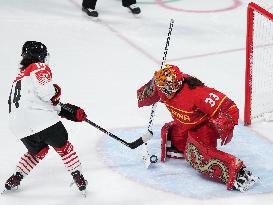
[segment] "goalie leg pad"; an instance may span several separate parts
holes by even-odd
[[[169,130],[173,122],[168,122],[170,123],[164,123],[166,124],[162,127],[161,132],[161,162],[165,162],[167,154],[167,147],[171,147],[171,141],[169,140],[168,139]]]
[[[172,147],[169,149],[172,150],[173,148],[175,149],[179,152],[181,153],[184,152],[188,136],[188,132],[183,131],[179,125],[173,124],[170,130],[170,134],[169,134],[171,142]]]
[[[189,162],[192,167],[202,174],[213,179],[221,182],[227,185],[227,190],[231,190],[234,184],[237,174],[244,165],[241,160],[227,153],[220,151],[213,147],[207,147],[203,144],[199,142],[197,137],[191,132],[189,132],[189,136],[187,142],[186,149],[184,153],[185,160]]]
[[[164,125],[161,130],[161,161],[164,163],[167,157],[170,158],[180,159],[184,158],[181,150],[183,150],[185,146],[186,142],[186,137],[184,137],[185,135],[178,126],[176,126],[174,122],[169,122]]]

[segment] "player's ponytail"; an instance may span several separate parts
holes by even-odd
[[[25,58],[24,56],[20,63],[21,67],[18,69],[22,70],[26,69],[30,64],[40,62],[38,59],[32,57],[26,56]]]
[[[184,78],[183,83],[187,83],[190,89],[194,89],[199,86],[204,86],[204,83],[200,80],[195,77],[189,76],[191,77],[188,77]]]

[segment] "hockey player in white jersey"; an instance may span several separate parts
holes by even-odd
[[[61,89],[57,84],[53,84],[52,79],[52,73],[46,62],[49,55],[46,46],[40,42],[32,41],[26,41],[22,48],[22,58],[20,65],[19,73],[13,82],[8,101],[10,120],[10,128],[14,135],[23,142],[28,151],[22,156],[18,163],[14,174],[6,181],[5,186],[6,190],[10,190],[19,186],[22,179],[26,177],[30,172],[46,155],[51,147],[59,154],[65,166],[72,176],[75,184],[78,186],[79,190],[85,192],[87,182],[84,178],[81,171],[81,164],[77,154],[72,145],[68,140],[68,133],[60,120],[60,116],[73,121],[80,122],[85,120],[86,116],[84,110],[77,106],[70,104],[65,104],[67,110],[58,105],[61,93]]]

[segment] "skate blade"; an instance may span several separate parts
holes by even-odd
[[[2,195],[8,192],[8,189],[7,191],[6,189],[2,191],[0,195]]]
[[[16,187],[11,188],[10,190],[6,189],[1,192],[0,195],[2,195],[9,192],[13,192],[18,190],[19,189],[17,185]]]
[[[75,183],[76,182],[72,181],[69,186],[72,187]]]
[[[259,178],[257,178],[253,180],[246,183],[246,185],[240,189],[241,192],[245,192],[252,188],[259,180]]]
[[[81,191],[81,193],[84,199],[85,198],[87,197],[87,193],[86,190],[82,190],[84,191]]]
[[[137,14],[135,14],[130,11],[129,12],[133,17],[133,18],[137,19],[141,19],[142,14],[141,13]]]
[[[81,191],[80,191],[83,197],[86,198],[87,196],[87,194],[86,189]],[[70,184],[70,186],[71,188],[74,184],[76,187],[76,184],[73,180]],[[88,185],[88,181],[86,179],[86,187]]]
[[[99,17],[95,17],[89,16],[89,19],[93,22],[97,23],[101,23],[101,19]]]

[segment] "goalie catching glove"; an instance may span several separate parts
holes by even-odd
[[[215,119],[210,119],[210,121],[214,127],[217,131],[221,139],[221,145],[225,145],[230,142],[233,136],[233,132],[235,124],[233,121],[232,117],[228,114],[224,113],[220,113],[218,117]]]
[[[59,116],[63,117],[69,120],[77,122],[81,122],[85,120],[87,116],[85,112],[82,108],[78,107],[78,106],[67,103],[62,106],[61,105],[61,110],[59,114]]]

